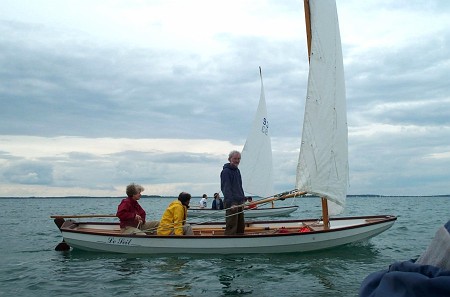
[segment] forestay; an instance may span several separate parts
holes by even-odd
[[[239,166],[242,177],[244,191],[249,194],[256,195],[262,197],[267,197],[273,195],[273,173],[272,152],[270,135],[269,130],[269,122],[268,118],[262,77],[260,68],[261,86],[261,91],[260,98],[256,114],[250,132],[248,136],[241,155],[241,162]]]
[[[322,0],[320,1],[310,1],[311,40],[310,63],[301,146],[297,171],[297,189],[326,198],[330,201],[329,206],[329,214],[339,214],[345,205],[348,183],[348,139],[344,74],[342,53],[336,4],[334,0]]]

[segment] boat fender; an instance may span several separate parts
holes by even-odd
[[[303,233],[312,231],[306,226],[302,227],[298,230],[298,232]]]

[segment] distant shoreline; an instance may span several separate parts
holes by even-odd
[[[0,199],[62,199],[60,198],[69,199],[74,199],[97,198],[108,198],[115,199],[126,198],[123,196],[54,196],[50,197],[40,196],[16,197],[6,197],[0,196]],[[347,198],[369,198],[373,197],[384,198],[393,198],[416,197],[431,198],[442,197],[449,197],[450,199],[450,194],[430,195],[387,195],[367,194],[363,194],[357,195],[351,194],[353,195],[347,195]],[[142,198],[176,198],[176,196],[147,195],[142,195]],[[317,198],[317,196],[308,196],[303,198]],[[194,196],[191,198],[201,198],[201,196]]]
[[[36,198],[37,199],[49,199],[58,198],[56,199],[65,198],[76,198],[74,199],[83,198],[104,198],[121,199],[125,198],[125,194],[124,196],[34,196],[12,197],[0,196],[0,199],[9,198],[28,199],[32,199]],[[141,198],[173,198],[176,196],[170,196],[150,195],[141,195]]]

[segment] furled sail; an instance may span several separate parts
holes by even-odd
[[[329,199],[328,205],[330,214],[338,214],[342,212],[345,202],[348,185],[348,135],[346,111],[346,102],[343,60],[336,5],[335,0],[322,0],[318,1],[309,1],[310,15],[310,31],[311,41],[309,74],[301,145],[297,171],[297,189]]]
[[[257,110],[250,132],[248,136],[241,155],[241,162],[239,166],[241,173],[244,191],[248,194],[254,195],[262,197],[267,197],[273,194],[273,173],[272,152],[270,135],[269,130],[269,122],[267,112],[261,68],[260,67],[261,87],[260,99]]]

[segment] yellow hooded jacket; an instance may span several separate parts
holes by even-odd
[[[165,211],[160,221],[159,226],[157,230],[157,235],[183,235],[183,227],[186,221],[187,215],[187,207],[182,204],[179,200],[174,200],[176,201],[171,202]]]

